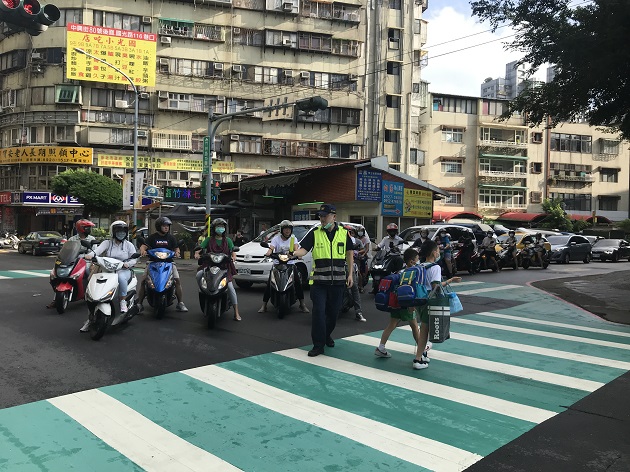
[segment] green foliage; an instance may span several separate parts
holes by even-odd
[[[625,234],[629,234],[630,232],[630,219],[625,219],[620,222],[619,222],[615,225],[617,226],[624,231]]]
[[[93,213],[100,214],[110,214],[119,211],[122,205],[122,188],[119,184],[108,178],[99,174],[93,172],[80,170],[68,170],[53,177],[51,184],[51,188],[56,194],[65,195],[71,195],[79,199],[84,206],[84,217]]]
[[[524,53],[520,63],[528,64],[530,77],[541,66],[547,63],[555,65],[555,78],[542,86],[525,89],[511,104],[503,119],[517,111],[527,114],[529,122],[534,126],[541,124],[550,116],[554,124],[584,116],[591,126],[607,126],[613,132],[618,132],[626,139],[630,138],[630,83],[630,48],[622,46],[628,43],[628,25],[630,21],[630,3],[626,0],[596,0],[585,2],[576,2],[572,0],[471,0],[472,13],[483,21],[489,21],[494,30],[506,24],[516,30],[515,39],[508,45],[508,49]]]
[[[541,227],[551,229],[556,229],[562,231],[573,231],[573,224],[562,207],[562,201],[558,199],[552,199],[554,200],[545,199],[542,204],[543,211],[547,214],[546,218],[541,222]]]
[[[174,235],[178,241],[182,241],[179,247],[183,250],[187,251],[194,247],[196,240],[190,232],[186,231],[180,231]]]
[[[584,230],[593,226],[592,223],[590,223],[584,220],[577,220],[572,222],[573,226],[572,232],[576,233],[580,233]]]
[[[91,233],[89,233],[97,239],[105,239],[109,237],[109,228],[92,228]]]

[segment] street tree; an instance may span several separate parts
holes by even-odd
[[[123,194],[121,185],[106,177],[94,172],[79,170],[69,170],[59,174],[52,179],[51,183],[51,187],[54,192],[60,195],[70,195],[76,197],[84,206],[84,216],[88,216],[93,213],[106,215],[119,211],[122,206],[122,202]]]
[[[558,199],[545,199],[542,204],[542,208],[546,215],[545,219],[541,223],[542,227],[550,229],[555,229],[561,231],[573,231],[573,224],[566,214],[562,200]]]
[[[576,2],[572,0],[471,0],[472,13],[483,21],[488,21],[494,30],[507,24],[515,30],[515,38],[506,47],[523,54],[519,62],[528,68],[529,78],[541,66],[547,63],[554,65],[555,73],[553,80],[538,87],[525,88],[511,103],[502,118],[507,118],[516,112],[525,113],[532,126],[539,125],[549,118],[553,124],[584,118],[591,126],[609,127],[611,132],[618,132],[622,138],[630,140],[630,50],[627,46],[630,42],[630,2],[626,0],[595,0]]]

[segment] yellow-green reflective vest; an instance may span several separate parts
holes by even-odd
[[[341,227],[338,227],[331,242],[328,236],[327,231],[320,227],[314,231],[314,244],[312,252],[313,260],[312,270],[309,284],[345,284],[346,276],[345,268],[346,258],[346,250],[347,230]]]

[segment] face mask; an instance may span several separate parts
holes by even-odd
[[[88,227],[84,229],[84,234],[87,235],[85,236],[90,235],[91,231],[91,229],[92,228]]]
[[[436,263],[441,259],[441,255],[439,253],[436,258],[435,256],[435,258],[434,262],[436,262]]]
[[[358,234],[359,237],[363,237],[364,236],[364,232],[363,231],[359,231]]]
[[[224,234],[225,230],[225,228],[220,226],[216,228],[216,233],[220,235]]]
[[[323,228],[326,230],[328,230],[332,228],[334,224],[333,222],[329,223],[328,223],[324,225],[323,224]]]
[[[123,231],[120,231],[115,233],[115,238],[121,241],[125,239],[127,235],[127,233]]]

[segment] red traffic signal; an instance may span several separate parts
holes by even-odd
[[[48,26],[56,22],[60,17],[60,13],[59,8],[52,4],[48,4],[41,6],[38,0],[0,0],[0,21],[4,22],[17,31],[25,31],[32,36],[36,36],[46,30]]]

